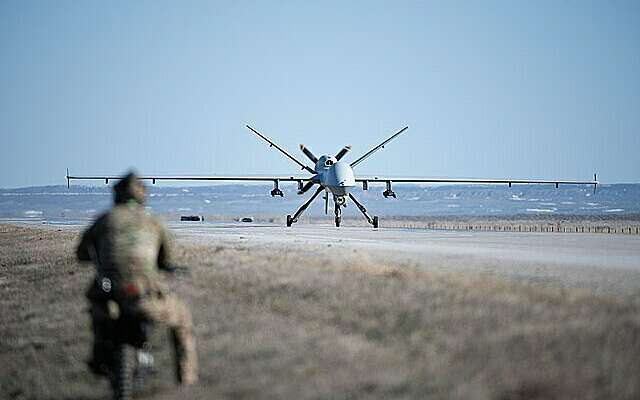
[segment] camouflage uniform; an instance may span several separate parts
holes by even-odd
[[[170,233],[159,219],[146,213],[142,205],[144,198],[143,184],[131,173],[115,187],[116,195],[116,205],[108,212],[103,215],[89,228],[85,231],[77,250],[77,256],[79,260],[96,262],[99,276],[109,278],[112,283],[112,292],[115,297],[121,294],[140,299],[135,303],[136,311],[153,321],[166,324],[171,330],[176,348],[179,381],[186,384],[194,383],[197,379],[197,360],[190,313],[186,305],[170,294],[159,273],[159,269],[171,270],[171,260],[172,242]],[[94,333],[93,362],[99,362],[105,351],[101,327],[105,320],[105,302],[101,300],[100,288],[96,280],[86,293],[91,304],[90,311],[92,318]]]

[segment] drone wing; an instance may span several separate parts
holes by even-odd
[[[596,173],[593,180],[568,180],[546,179],[486,179],[464,178],[405,178],[401,177],[395,178],[388,178],[377,176],[355,178],[356,182],[361,182],[363,185],[363,190],[367,188],[369,183],[378,182],[384,182],[387,186],[387,190],[391,193],[391,186],[392,182],[401,183],[442,183],[465,184],[505,184],[510,187],[514,184],[554,184],[556,188],[560,185],[593,185],[594,191],[599,183]]]
[[[217,181],[240,182],[268,182],[270,181],[274,183],[274,188],[278,188],[278,182],[297,182],[299,191],[303,187],[305,183],[317,179],[313,176],[224,176],[165,176],[145,175],[138,178],[142,180],[149,181],[153,184],[159,181],[174,181],[213,182]],[[123,176],[113,175],[87,175],[83,176],[75,175],[70,175],[67,169],[66,181],[69,188],[71,180],[101,180],[108,184],[110,180],[119,180]]]

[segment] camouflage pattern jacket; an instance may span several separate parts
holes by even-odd
[[[117,204],[108,212],[98,218],[95,223],[84,232],[77,248],[78,260],[95,262],[97,270],[96,282],[108,277],[111,285],[110,291],[116,298],[123,295],[129,298],[134,298],[163,296],[168,290],[158,269],[171,269],[172,238],[168,230],[160,219],[147,213],[143,206],[134,201]],[[92,284],[87,294],[88,298],[93,301],[100,301],[99,285]]]

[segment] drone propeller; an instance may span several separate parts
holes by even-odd
[[[299,195],[301,195],[305,193],[310,189],[313,187],[314,183],[313,181],[308,181],[298,192]]]
[[[318,158],[307,148],[302,144],[300,144],[300,148],[303,153],[314,163],[316,163],[318,162]]]
[[[350,151],[351,147],[350,145],[346,145],[337,153],[335,157],[338,161],[342,158]]]

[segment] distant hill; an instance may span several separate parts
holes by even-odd
[[[516,185],[512,187],[484,185],[394,185],[398,199],[386,199],[382,196],[383,186],[371,184],[368,191],[355,190],[354,195],[361,200],[372,214],[388,216],[510,216],[519,214],[532,215],[619,215],[640,213],[640,184],[599,185],[595,196],[591,187],[562,186],[557,189],[552,185]],[[149,185],[148,208],[162,214],[187,214],[231,216],[259,215],[264,216],[281,216],[294,213],[309,195],[297,196],[295,185],[281,184],[285,198],[272,198],[269,193],[271,185],[252,185],[235,184],[231,185],[184,187]],[[23,218],[32,219],[77,219],[92,218],[98,213],[108,208],[113,200],[110,186],[73,186],[69,189],[64,186],[42,186],[13,189],[0,189],[0,218],[7,219]],[[319,197],[307,212],[311,215],[324,214],[324,201]],[[348,215],[358,215],[358,210],[351,205],[344,211]]]

